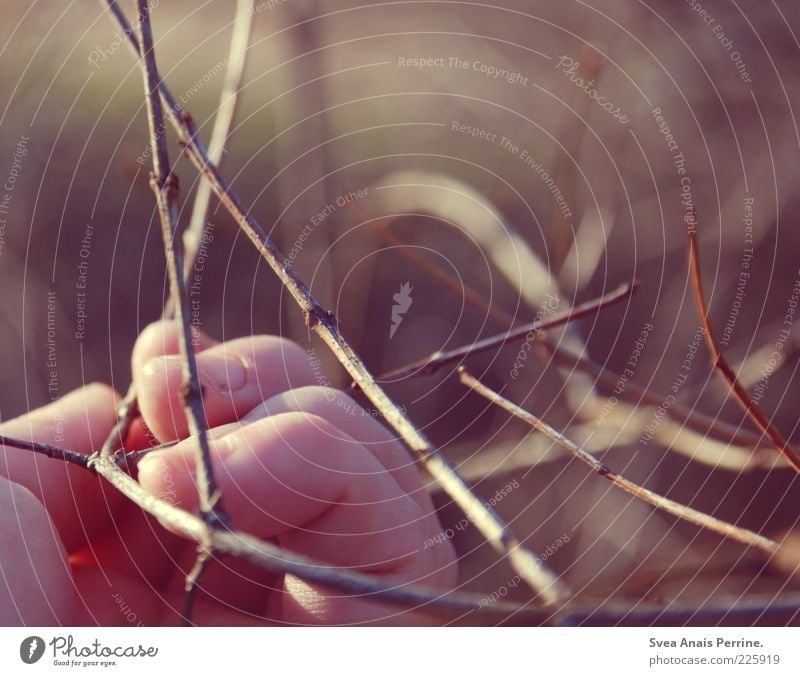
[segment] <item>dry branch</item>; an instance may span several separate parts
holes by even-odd
[[[688,248],[689,266],[695,304],[704,332],[705,340],[711,356],[712,365],[725,382],[734,398],[748,416],[769,439],[780,453],[784,455],[796,471],[800,472],[800,454],[789,443],[755,403],[738,380],[736,374],[719,348],[708,314],[708,310],[703,288],[701,266],[696,227],[693,222],[688,229]]]
[[[208,551],[235,556],[268,571],[295,575],[305,580],[348,594],[368,597],[372,600],[407,606],[417,606],[449,614],[462,614],[469,611],[505,614],[519,614],[533,621],[544,621],[551,616],[553,611],[511,603],[494,603],[487,605],[485,595],[454,592],[442,593],[411,585],[399,587],[380,582],[365,574],[334,568],[304,556],[291,553],[270,543],[241,532],[214,528],[201,519],[148,492],[110,459],[101,457],[96,462],[97,471],[122,493],[144,510],[159,519],[161,523],[186,537],[199,543]]]
[[[500,554],[507,557],[515,570],[536,592],[544,604],[555,604],[567,598],[568,591],[534,554],[525,549],[508,527],[471,489],[450,464],[406,416],[404,412],[383,392],[354,350],[339,332],[334,316],[322,308],[251,214],[244,207],[210,160],[188,113],[180,108],[164,83],[157,80],[157,87],[167,107],[167,113],[191,162],[209,182],[214,192],[298,304],[305,316],[309,327],[323,340],[375,407],[415,454],[428,471],[474,523],[494,549]],[[116,0],[105,0],[137,56],[141,60],[139,45]]]
[[[762,550],[771,555],[778,551],[778,543],[746,529],[741,528],[689,507],[683,505],[636,484],[615,472],[582,447],[572,441],[540,419],[515,404],[479,381],[467,372],[463,367],[459,367],[461,381],[468,387],[485,398],[523,421],[569,451],[598,474],[632,495],[660,509],[701,527]]]
[[[60,448],[50,444],[43,443],[18,439],[2,435],[0,435],[0,446],[5,446],[12,447],[23,450],[27,450],[44,455],[50,458],[62,460],[77,465],[86,469],[90,469],[90,456],[76,451]]]
[[[482,339],[468,345],[446,351],[438,351],[412,363],[380,375],[378,379],[383,381],[421,375],[431,375],[446,365],[459,361],[471,355],[481,353],[494,348],[498,348],[532,334],[536,335],[543,331],[557,327],[598,312],[629,297],[637,289],[637,282],[630,284],[623,284],[615,290],[601,297],[578,305],[565,312],[545,320],[539,319],[506,332]]]
[[[250,39],[254,15],[253,0],[238,0],[228,57],[226,73],[219,104],[208,149],[210,159],[218,168],[222,167],[228,139],[238,106],[240,89],[247,60],[247,51]],[[189,277],[206,230],[212,192],[209,182],[199,180],[189,224],[184,233],[184,277]]]
[[[671,603],[665,606],[650,604],[639,604],[630,607],[608,604],[588,612],[577,609],[567,609],[556,621],[563,626],[696,626],[707,627],[721,625],[742,627],[763,624],[774,626],[795,624],[800,614],[800,595],[795,593],[780,599],[765,595],[740,598],[732,598],[728,601],[717,600],[694,606],[677,603]]]
[[[676,402],[666,409],[666,413],[676,421],[711,437],[731,443],[756,447],[763,444],[763,437],[748,430],[714,418]],[[580,370],[590,375],[610,390],[614,390],[622,379],[620,375],[584,356],[575,354],[570,349],[550,344],[545,341],[537,346],[544,353],[544,357]],[[628,379],[625,389],[618,393],[620,397],[637,404],[644,402],[660,407],[665,399],[665,395],[654,392]]]
[[[137,0],[141,41],[141,60],[145,89],[151,145],[153,152],[153,170],[151,184],[157,202],[176,321],[180,331],[179,345],[183,372],[183,388],[181,393],[191,436],[197,438],[197,479],[201,513],[209,523],[224,526],[227,520],[221,507],[219,491],[214,477],[207,434],[208,426],[203,405],[203,396],[192,341],[191,325],[187,311],[188,304],[183,269],[183,255],[181,238],[178,231],[177,199],[178,191],[177,178],[171,171],[165,136],[163,112],[158,91],[160,79],[156,64],[149,15],[148,0]]]

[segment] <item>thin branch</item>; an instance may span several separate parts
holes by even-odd
[[[476,291],[454,277],[411,247],[388,228],[378,223],[356,201],[347,203],[347,209],[368,226],[375,233],[398,250],[401,255],[442,284],[444,288],[457,298],[461,299],[489,316],[502,326],[511,326],[515,323],[514,317],[504,310],[489,303]]]
[[[229,134],[237,109],[239,91],[247,58],[247,52],[254,14],[252,0],[239,0],[228,59],[228,67],[210,144],[210,153],[217,165],[222,163]],[[205,232],[211,193],[208,183],[202,180],[198,186],[189,225],[184,233],[184,279],[189,279]],[[116,424],[103,445],[101,452],[110,454],[117,448],[122,448],[131,425],[139,412],[135,384],[131,383],[125,396],[118,407]],[[162,311],[162,320],[174,317],[173,298],[169,295]]]
[[[139,412],[135,388],[132,382],[128,391],[117,407],[117,412],[116,421],[104,442],[99,453],[100,456],[109,457],[117,451],[124,449],[124,445],[131,427]],[[94,461],[98,454],[93,454],[90,458],[90,466]]]
[[[500,407],[544,434],[553,441],[566,449],[591,468],[598,474],[632,495],[660,509],[701,527],[762,550],[771,555],[775,553],[779,546],[776,542],[751,531],[731,524],[662,496],[631,481],[616,473],[593,455],[535,416],[488,387],[469,374],[464,367],[460,367],[459,372],[462,383],[494,404]]]
[[[773,596],[761,595],[742,598],[732,598],[728,601],[717,600],[693,607],[675,602],[665,606],[648,604],[638,604],[634,606],[604,605],[592,611],[568,608],[555,622],[562,626],[706,626],[722,625],[743,627],[758,624],[768,624],[772,626],[786,626],[796,622],[800,613],[800,594],[793,593],[778,599]]]
[[[223,532],[220,538],[204,536],[209,528],[202,520],[150,494],[122,470],[113,459],[106,458],[96,463],[94,471],[102,476],[133,502],[192,540],[215,540],[214,551],[244,558],[262,568],[279,573],[291,573],[301,578],[347,593],[372,596],[383,602],[405,606],[417,604],[445,614],[457,615],[472,611],[509,617],[513,621],[535,624],[552,623],[564,626],[591,625],[697,624],[707,626],[724,621],[743,627],[757,621],[786,624],[800,615],[800,595],[795,594],[778,600],[766,596],[737,599],[732,603],[704,604],[696,607],[673,604],[662,606],[639,604],[632,606],[605,604],[599,608],[589,608],[584,605],[567,605],[554,613],[545,609],[504,602],[486,603],[486,596],[462,593],[439,594],[419,587],[396,588],[383,585],[364,575],[333,569],[238,532]],[[0,444],[42,453],[52,458],[72,463],[70,455],[83,455],[49,445],[0,436]],[[83,456],[85,460],[75,463],[87,470],[88,456]],[[184,607],[184,617],[190,616]]]
[[[625,299],[632,295],[638,286],[637,282],[630,284],[623,284],[615,290],[601,297],[573,307],[567,311],[545,320],[539,319],[504,333],[481,339],[465,346],[446,351],[438,351],[414,362],[378,376],[378,381],[394,380],[413,376],[430,375],[449,364],[460,361],[469,356],[504,346],[508,343],[514,342],[532,334],[538,337],[539,333],[596,313]]]
[[[458,614],[470,611],[506,614],[516,614],[540,622],[552,617],[552,610],[504,602],[487,604],[485,595],[456,592],[442,593],[412,585],[398,587],[385,584],[365,574],[331,567],[327,564],[287,551],[273,544],[238,531],[218,529],[198,517],[150,493],[117,466],[111,459],[99,457],[95,469],[118,490],[145,511],[154,516],[167,527],[198,543],[210,553],[229,554],[271,572],[294,575],[309,582],[323,585],[343,593],[364,596],[371,600],[406,606],[423,606],[427,609],[449,614]]]
[[[199,588],[199,583],[208,566],[211,562],[212,553],[208,547],[200,545],[197,550],[197,557],[193,567],[186,577],[184,591],[184,599],[182,615],[182,624],[187,627],[190,624],[197,592]]]
[[[474,523],[497,553],[507,557],[516,571],[538,594],[544,604],[555,604],[567,598],[569,591],[542,563],[540,559],[524,547],[502,519],[476,495],[448,461],[413,424],[401,409],[380,388],[355,351],[340,333],[334,316],[322,307],[255,219],[244,207],[210,160],[207,151],[199,139],[190,115],[176,104],[175,100],[163,82],[158,82],[157,86],[167,106],[168,115],[191,162],[211,184],[214,192],[300,307],[310,328],[322,339],[386,421],[406,443],[428,471]],[[133,47],[137,57],[141,58],[136,39],[131,33],[128,23],[115,0],[105,0]]]
[[[668,415],[678,422],[714,438],[739,445],[748,445],[756,447],[763,444],[763,437],[741,427],[716,419],[676,402],[666,409]],[[620,375],[584,356],[577,355],[565,348],[542,342],[537,347],[543,351],[545,357],[578,369],[590,375],[610,390],[616,390],[621,379]],[[664,395],[653,392],[628,379],[624,389],[619,393],[620,397],[637,404],[643,401],[656,406],[661,406],[665,399]]]
[[[236,115],[243,76],[245,69],[254,15],[253,0],[238,0],[227,62],[227,68],[218,110],[215,119],[208,151],[211,161],[221,169],[231,128]],[[206,230],[212,191],[209,182],[199,180],[189,224],[184,233],[185,258],[184,263],[184,277],[189,277]]]
[[[2,435],[0,435],[0,446],[5,446],[12,447],[23,450],[27,450],[42,454],[50,458],[62,460],[79,466],[85,469],[91,469],[89,461],[91,456],[79,452],[61,448],[49,444],[18,439]]]
[[[704,335],[714,369],[719,372],[734,398],[745,412],[756,425],[771,441],[780,453],[784,455],[796,471],[800,472],[800,454],[789,443],[756,404],[752,400],[746,390],[739,382],[736,375],[719,348],[708,314],[708,309],[703,289],[699,250],[695,223],[690,223],[688,230],[688,247],[689,267],[693,290],[693,294],[699,318],[704,329]]]
[[[187,314],[188,302],[184,277],[182,239],[178,230],[178,210],[177,206],[178,180],[171,170],[166,143],[162,106],[158,88],[160,80],[157,69],[149,13],[149,0],[138,0],[141,58],[153,160],[153,171],[151,175],[151,186],[156,198],[161,225],[175,319],[181,333],[179,344],[183,377],[182,398],[190,433],[198,438],[195,450],[200,513],[207,525],[227,527],[228,519],[221,504],[220,493],[215,480],[207,434],[208,427],[194,349],[190,322]],[[191,610],[196,587],[207,563],[206,547],[202,547],[196,564],[186,581],[186,609]],[[184,621],[189,622],[189,615],[184,615]]]
[[[182,244],[178,231],[177,200],[178,189],[177,178],[171,171],[166,142],[162,106],[158,91],[160,79],[157,71],[149,13],[148,0],[137,0],[142,56],[141,62],[144,79],[151,146],[153,150],[153,172],[151,176],[151,185],[157,201],[172,296],[175,309],[175,320],[181,332],[179,343],[183,374],[182,398],[191,435],[197,436],[197,479],[201,514],[210,522],[225,525],[227,518],[220,504],[220,497],[213,471],[207,435],[208,426],[203,405],[203,398],[192,340],[191,326],[187,312],[188,303],[182,263],[183,259]]]

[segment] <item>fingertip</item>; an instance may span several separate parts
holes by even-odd
[[[160,453],[152,453],[139,460],[137,466],[138,480],[141,486],[154,495],[158,495],[161,491],[163,481],[163,477],[167,474],[166,470],[167,464]]]
[[[132,371],[134,375],[141,371],[145,364],[155,357],[166,355],[177,354],[180,350],[181,332],[175,320],[162,319],[148,325],[142,330],[134,346],[132,353]],[[218,343],[202,331],[193,327],[192,344],[195,351],[201,351],[209,348]]]
[[[171,441],[186,435],[187,429],[186,419],[178,400],[182,379],[181,357],[174,355],[163,355],[151,358],[143,365],[136,383],[139,396],[139,408],[145,424],[161,443]]]

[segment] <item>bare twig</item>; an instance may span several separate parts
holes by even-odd
[[[694,606],[677,603],[666,605],[640,604],[630,607],[608,604],[590,611],[568,608],[556,619],[557,624],[564,626],[701,626],[706,627],[718,625],[739,626],[751,626],[755,624],[765,624],[773,626],[787,626],[797,621],[800,611],[800,595],[795,593],[781,598],[764,595],[731,599],[727,601],[718,600]]]
[[[190,624],[195,600],[200,581],[211,561],[211,551],[207,546],[199,545],[197,551],[197,557],[192,568],[186,577],[184,591],[184,600],[182,616],[182,622],[185,626]]]
[[[111,456],[115,451],[123,449],[126,440],[132,424],[139,412],[135,389],[132,383],[128,391],[117,407],[117,419],[102,446],[99,455],[106,457]],[[94,461],[98,454],[93,454],[90,458],[90,466]]]
[[[2,435],[0,435],[0,446],[5,446],[12,447],[23,450],[27,450],[45,455],[50,458],[59,459],[82,467],[85,469],[91,469],[89,461],[91,456],[79,452],[61,448],[49,444],[18,439]]]
[[[748,430],[717,419],[675,402],[666,408],[667,414],[678,422],[712,437],[731,443],[756,447],[763,444],[763,437]],[[584,356],[576,355],[567,348],[553,345],[545,341],[536,346],[543,352],[545,357],[578,369],[590,375],[609,389],[614,390],[622,380],[620,375]],[[628,379],[625,387],[618,396],[637,404],[643,401],[656,406],[661,406],[665,399],[664,395],[653,392]]]
[[[339,332],[334,316],[323,308],[293,271],[291,266],[251,214],[247,211],[219,173],[198,137],[190,116],[180,108],[164,83],[158,82],[158,89],[167,106],[167,112],[189,159],[210,183],[214,192],[295,300],[304,314],[309,327],[322,339],[388,423],[416,455],[428,471],[471,519],[497,552],[507,557],[516,571],[538,594],[543,603],[556,604],[568,596],[568,590],[541,562],[536,556],[525,548],[502,520],[470,488],[449,463],[376,383],[358,355]],[[116,0],[105,0],[129,40],[137,57],[141,57],[137,42]]]
[[[254,15],[253,0],[238,0],[230,46],[224,83],[208,149],[210,159],[218,168],[222,167],[228,138],[237,110],[241,85],[247,61],[247,56]],[[206,230],[210,203],[212,192],[209,182],[199,180],[189,224],[184,233],[184,277],[189,277]]]
[[[228,136],[236,113],[241,82],[247,58],[247,47],[249,42],[254,14],[252,10],[253,0],[238,0],[234,29],[227,61],[228,67],[210,144],[210,153],[216,164],[222,164]],[[207,182],[199,181],[189,225],[184,232],[184,279],[189,280],[204,234],[208,215],[211,192]],[[131,383],[125,396],[118,406],[116,425],[107,438],[101,451],[107,454],[123,446],[131,424],[139,412],[135,385]],[[169,295],[162,312],[162,319],[171,319],[174,315],[173,298]]]
[[[526,410],[520,407],[485,385],[468,373],[464,367],[459,367],[460,380],[475,392],[523,421],[572,453],[580,460],[592,468],[595,472],[636,497],[654,506],[689,522],[751,546],[758,548],[771,555],[777,551],[778,543],[753,532],[728,523],[709,515],[671,500],[632,482],[615,472],[587,451]]]
[[[367,597],[371,600],[407,606],[418,606],[448,614],[456,614],[472,611],[506,614],[517,613],[534,621],[543,621],[552,616],[552,611],[536,607],[528,607],[512,603],[494,603],[487,605],[485,595],[455,592],[443,593],[411,585],[397,587],[383,583],[365,574],[334,568],[315,560],[289,552],[277,546],[242,532],[214,528],[201,519],[148,492],[115,464],[112,459],[100,457],[96,463],[96,470],[124,495],[169,528],[198,543],[206,550],[222,554],[229,554],[272,572],[295,575],[300,578],[345,593]]]
[[[207,435],[208,427],[202,400],[202,393],[192,341],[191,327],[187,311],[186,285],[182,273],[183,254],[181,238],[178,233],[177,198],[178,190],[177,177],[171,171],[166,143],[162,105],[158,91],[160,79],[157,69],[150,23],[148,0],[137,0],[141,41],[141,62],[144,79],[151,147],[153,151],[153,172],[151,176],[151,186],[156,197],[161,224],[172,298],[174,302],[176,323],[181,331],[179,343],[183,372],[182,398],[191,434],[197,437],[197,478],[201,513],[209,523],[225,526],[227,519],[219,503],[220,497],[213,472]]]
[[[756,404],[752,400],[745,388],[740,384],[735,373],[720,350],[709,318],[707,305],[703,289],[701,269],[696,227],[695,223],[690,223],[688,230],[688,252],[690,273],[697,312],[704,330],[704,337],[711,356],[712,365],[726,383],[733,397],[762,433],[766,435],[780,453],[784,455],[796,471],[800,472],[800,454],[789,443]]]
[[[540,332],[557,327],[598,312],[629,297],[637,289],[637,282],[622,285],[610,293],[598,298],[573,307],[567,311],[545,320],[539,319],[504,333],[485,338],[465,346],[446,351],[438,351],[412,363],[378,376],[378,380],[383,381],[422,375],[430,375],[447,365],[461,360],[471,355],[481,353],[491,349],[500,347],[530,335],[537,336]]]

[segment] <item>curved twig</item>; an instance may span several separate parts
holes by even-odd
[[[172,173],[166,144],[164,119],[159,90],[160,77],[157,70],[149,14],[149,0],[137,0],[141,41],[141,60],[145,89],[153,162],[151,185],[157,202],[176,321],[181,333],[179,343],[183,374],[182,398],[191,435],[197,437],[197,479],[201,513],[209,522],[224,525],[228,521],[220,502],[220,497],[212,466],[207,433],[208,429],[195,355],[192,345],[191,325],[187,313],[188,302],[184,277],[182,241],[178,231],[177,199],[178,191],[177,177]]]
[[[468,387],[485,398],[523,421],[569,451],[601,476],[607,479],[620,488],[651,505],[701,527],[759,549],[771,555],[778,551],[778,543],[751,531],[731,524],[662,496],[629,480],[612,470],[593,455],[535,416],[488,387],[469,374],[463,366],[458,369],[461,381]]]
[[[421,359],[378,376],[378,380],[383,381],[421,375],[430,375],[447,365],[461,360],[471,355],[481,353],[497,347],[502,347],[509,343],[523,338],[530,334],[534,334],[557,327],[598,312],[629,297],[638,288],[638,282],[624,284],[608,294],[573,307],[567,311],[545,320],[539,319],[506,332],[482,339],[468,345],[446,351],[437,351]]]
[[[541,560],[523,546],[503,520],[476,495],[450,464],[378,385],[357,354],[339,331],[334,316],[322,307],[255,219],[243,206],[209,158],[206,149],[199,139],[190,115],[176,104],[175,100],[163,82],[158,82],[158,90],[167,106],[167,113],[192,164],[209,181],[214,192],[300,307],[306,318],[308,326],[322,339],[388,423],[404,441],[430,473],[470,518],[494,549],[500,554],[507,557],[516,571],[537,593],[544,604],[555,604],[567,598],[569,593],[565,586],[542,564]],[[137,56],[141,59],[138,43],[116,0],[105,0]]]
[[[750,445],[754,447],[763,445],[763,437],[748,430],[712,417],[676,402],[666,409],[667,414],[681,424],[720,440],[739,445]],[[536,346],[545,353],[546,357],[578,369],[590,375],[611,390],[616,388],[621,379],[620,375],[584,356],[575,354],[567,348],[550,344],[545,341]],[[631,380],[627,380],[625,388],[618,396],[637,404],[643,401],[659,407],[665,399],[664,395],[653,392]]]
[[[708,309],[703,289],[700,259],[697,237],[696,227],[692,222],[688,229],[688,247],[689,267],[696,307],[704,332],[705,340],[710,353],[713,367],[722,377],[734,398],[748,416],[769,439],[780,453],[784,455],[798,473],[800,471],[800,453],[794,449],[751,398],[745,389],[739,382],[735,373],[719,348],[708,314]]]
[[[506,614],[518,614],[533,621],[544,621],[553,616],[553,610],[504,602],[486,604],[484,595],[458,592],[441,593],[411,585],[399,587],[383,583],[367,575],[342,569],[335,569],[324,563],[296,554],[242,532],[220,529],[208,524],[202,519],[151,494],[116,465],[111,459],[100,457],[96,463],[96,471],[128,498],[169,528],[198,543],[209,552],[232,555],[271,572],[295,575],[303,579],[349,594],[368,596],[370,600],[402,605],[415,605],[450,614],[472,611]]]

